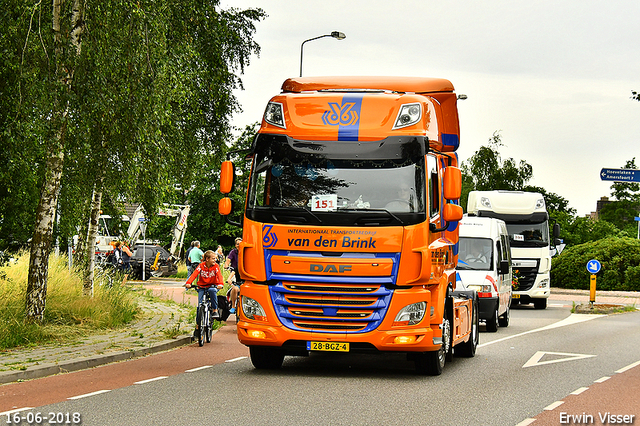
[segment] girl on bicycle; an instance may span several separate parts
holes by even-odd
[[[198,277],[197,285],[198,297],[198,304],[202,303],[206,291],[209,295],[212,305],[212,318],[216,319],[220,318],[218,311],[217,295],[217,291],[223,287],[223,277],[219,266],[216,262],[216,257],[215,252],[211,250],[207,250],[204,254],[204,261],[199,264],[191,275],[186,281],[185,286],[187,289],[191,287],[192,282]]]

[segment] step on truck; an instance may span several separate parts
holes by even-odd
[[[503,220],[506,224],[509,235],[511,249],[513,290],[512,299],[514,303],[520,303],[524,304],[533,303],[536,309],[545,309],[550,293],[551,241],[549,233],[549,217],[543,195],[539,193],[518,191],[471,191],[468,197],[467,210],[468,216],[490,217]],[[560,229],[556,223],[553,227],[554,244],[559,235]]]
[[[450,81],[442,79],[370,77],[326,77],[322,78],[294,78],[284,81],[281,93],[269,101],[260,128],[250,150],[251,172],[242,218],[243,238],[239,252],[239,272],[243,281],[237,329],[239,340],[250,348],[251,361],[256,368],[280,369],[285,356],[308,356],[314,351],[364,353],[405,352],[420,374],[439,375],[452,354],[473,357],[478,343],[477,297],[474,291],[456,290],[456,270],[458,250],[458,223],[463,214],[460,204],[461,177],[456,150],[460,142],[456,95]],[[222,163],[220,189],[224,195],[233,191],[234,164],[227,160]],[[219,210],[231,223],[232,201],[226,196],[219,202]]]

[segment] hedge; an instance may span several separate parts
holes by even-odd
[[[597,276],[597,290],[640,291],[640,240],[624,237],[611,237],[582,244],[567,248],[559,255],[553,258],[551,272],[551,285],[554,287],[574,289],[590,289],[590,274],[586,268],[587,262],[594,259],[600,261],[602,267]]]

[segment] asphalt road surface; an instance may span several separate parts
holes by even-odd
[[[521,425],[600,424],[598,414],[640,415],[640,401],[632,400],[631,405],[615,404],[640,393],[640,313],[628,313],[608,316],[572,315],[568,305],[555,301],[544,311],[527,306],[513,309],[510,326],[493,333],[482,331],[476,358],[455,358],[438,377],[415,376],[413,365],[403,355],[313,354],[306,358],[287,357],[280,371],[256,371],[247,357],[249,351],[237,342],[232,321],[214,336],[214,341],[200,348],[196,345],[132,361],[1,387],[0,412],[16,406],[33,408],[13,413],[34,420],[37,413],[73,422],[76,412],[83,425],[255,425],[270,424],[293,425]],[[563,423],[567,415],[593,415],[594,422]],[[37,424],[26,419],[19,424]]]

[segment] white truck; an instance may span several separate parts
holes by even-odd
[[[509,235],[511,248],[513,283],[513,303],[533,303],[536,309],[545,309],[550,292],[551,244],[549,233],[549,218],[544,198],[540,193],[517,191],[470,191],[468,199],[467,210],[468,216],[490,217],[501,219],[506,223]],[[555,225],[553,231],[555,237],[559,237],[559,226]]]

